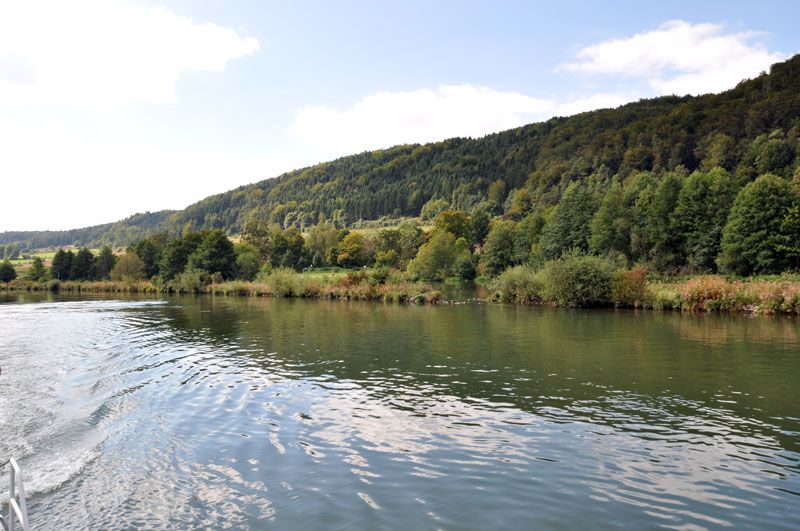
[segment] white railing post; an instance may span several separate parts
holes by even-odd
[[[28,520],[24,485],[20,468],[15,460],[12,457],[9,461],[10,467],[9,511],[8,528],[9,531],[14,531],[15,527],[15,517],[19,519],[23,531],[28,531]],[[19,501],[17,501],[16,491],[17,485],[19,488]]]

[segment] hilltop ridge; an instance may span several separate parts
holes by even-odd
[[[67,231],[0,232],[0,244],[16,243],[30,248],[69,245],[126,245],[155,232],[180,233],[186,226],[196,230],[218,228],[235,235],[251,217],[303,228],[316,222],[321,213],[340,227],[361,220],[417,215],[429,200],[442,199],[452,208],[468,212],[490,200],[498,213],[509,212],[519,191],[525,190],[529,209],[540,212],[556,205],[571,182],[596,183],[623,179],[635,172],[651,172],[659,178],[681,167],[687,171],[722,167],[746,181],[767,170],[791,179],[796,165],[797,153],[778,150],[768,161],[762,145],[768,140],[788,139],[790,148],[800,134],[800,55],[772,66],[770,72],[742,82],[728,91],[700,96],[668,96],[642,100],[613,109],[598,110],[532,124],[478,138],[455,138],[428,144],[401,145],[382,150],[361,153],[293,171],[206,198],[182,210],[138,214],[117,222]]]

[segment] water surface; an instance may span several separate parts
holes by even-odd
[[[521,306],[476,304],[424,306],[353,302],[197,297],[158,299],[74,299],[51,296],[0,297],[0,457],[15,456],[24,468],[31,521],[41,529],[197,528],[392,529],[649,528],[800,528],[800,323],[797,319],[602,310],[583,311]]]

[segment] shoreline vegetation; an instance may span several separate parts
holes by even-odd
[[[644,267],[615,271],[594,257],[566,256],[538,270],[525,266],[514,267],[485,283],[488,302],[531,304],[567,307],[600,308],[607,307],[772,315],[781,314],[800,315],[800,276],[785,275],[761,278],[730,279],[717,275],[702,275],[672,280],[650,277]],[[208,294],[218,296],[315,298],[413,303],[452,303],[433,284],[400,278],[389,278],[384,270],[352,271],[345,275],[312,276],[285,269],[277,269],[258,281],[204,281],[159,284],[157,280],[65,281],[52,280],[43,282],[21,281],[0,282],[0,293],[45,292],[70,293]]]

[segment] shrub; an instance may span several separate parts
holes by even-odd
[[[487,287],[490,293],[490,299],[508,302],[536,302],[542,300],[542,296],[543,284],[539,274],[529,267],[524,265],[508,269],[495,278],[490,281]]]
[[[645,305],[657,310],[672,310],[680,307],[680,293],[675,289],[659,283],[659,284],[649,286],[645,296]]]
[[[477,271],[475,263],[472,256],[468,252],[457,257],[450,270],[452,276],[465,281],[473,281],[477,274]]]
[[[561,258],[547,262],[541,270],[543,286],[542,293],[544,300],[556,302],[560,305],[569,306],[594,306],[608,304],[611,299],[611,283],[615,273],[613,265],[606,260],[596,256],[585,256],[575,249],[563,254]]]
[[[611,300],[615,306],[631,306],[636,307],[641,306],[644,302],[646,294],[647,276],[647,269],[643,267],[636,267],[629,270],[621,270],[616,273],[611,283]]]
[[[283,297],[300,296],[303,294],[301,289],[299,275],[293,269],[280,267],[272,270],[264,280],[270,295],[277,297]]]
[[[171,286],[173,290],[179,293],[202,293],[207,275],[205,272],[197,269],[188,269],[175,277],[171,282]]]

